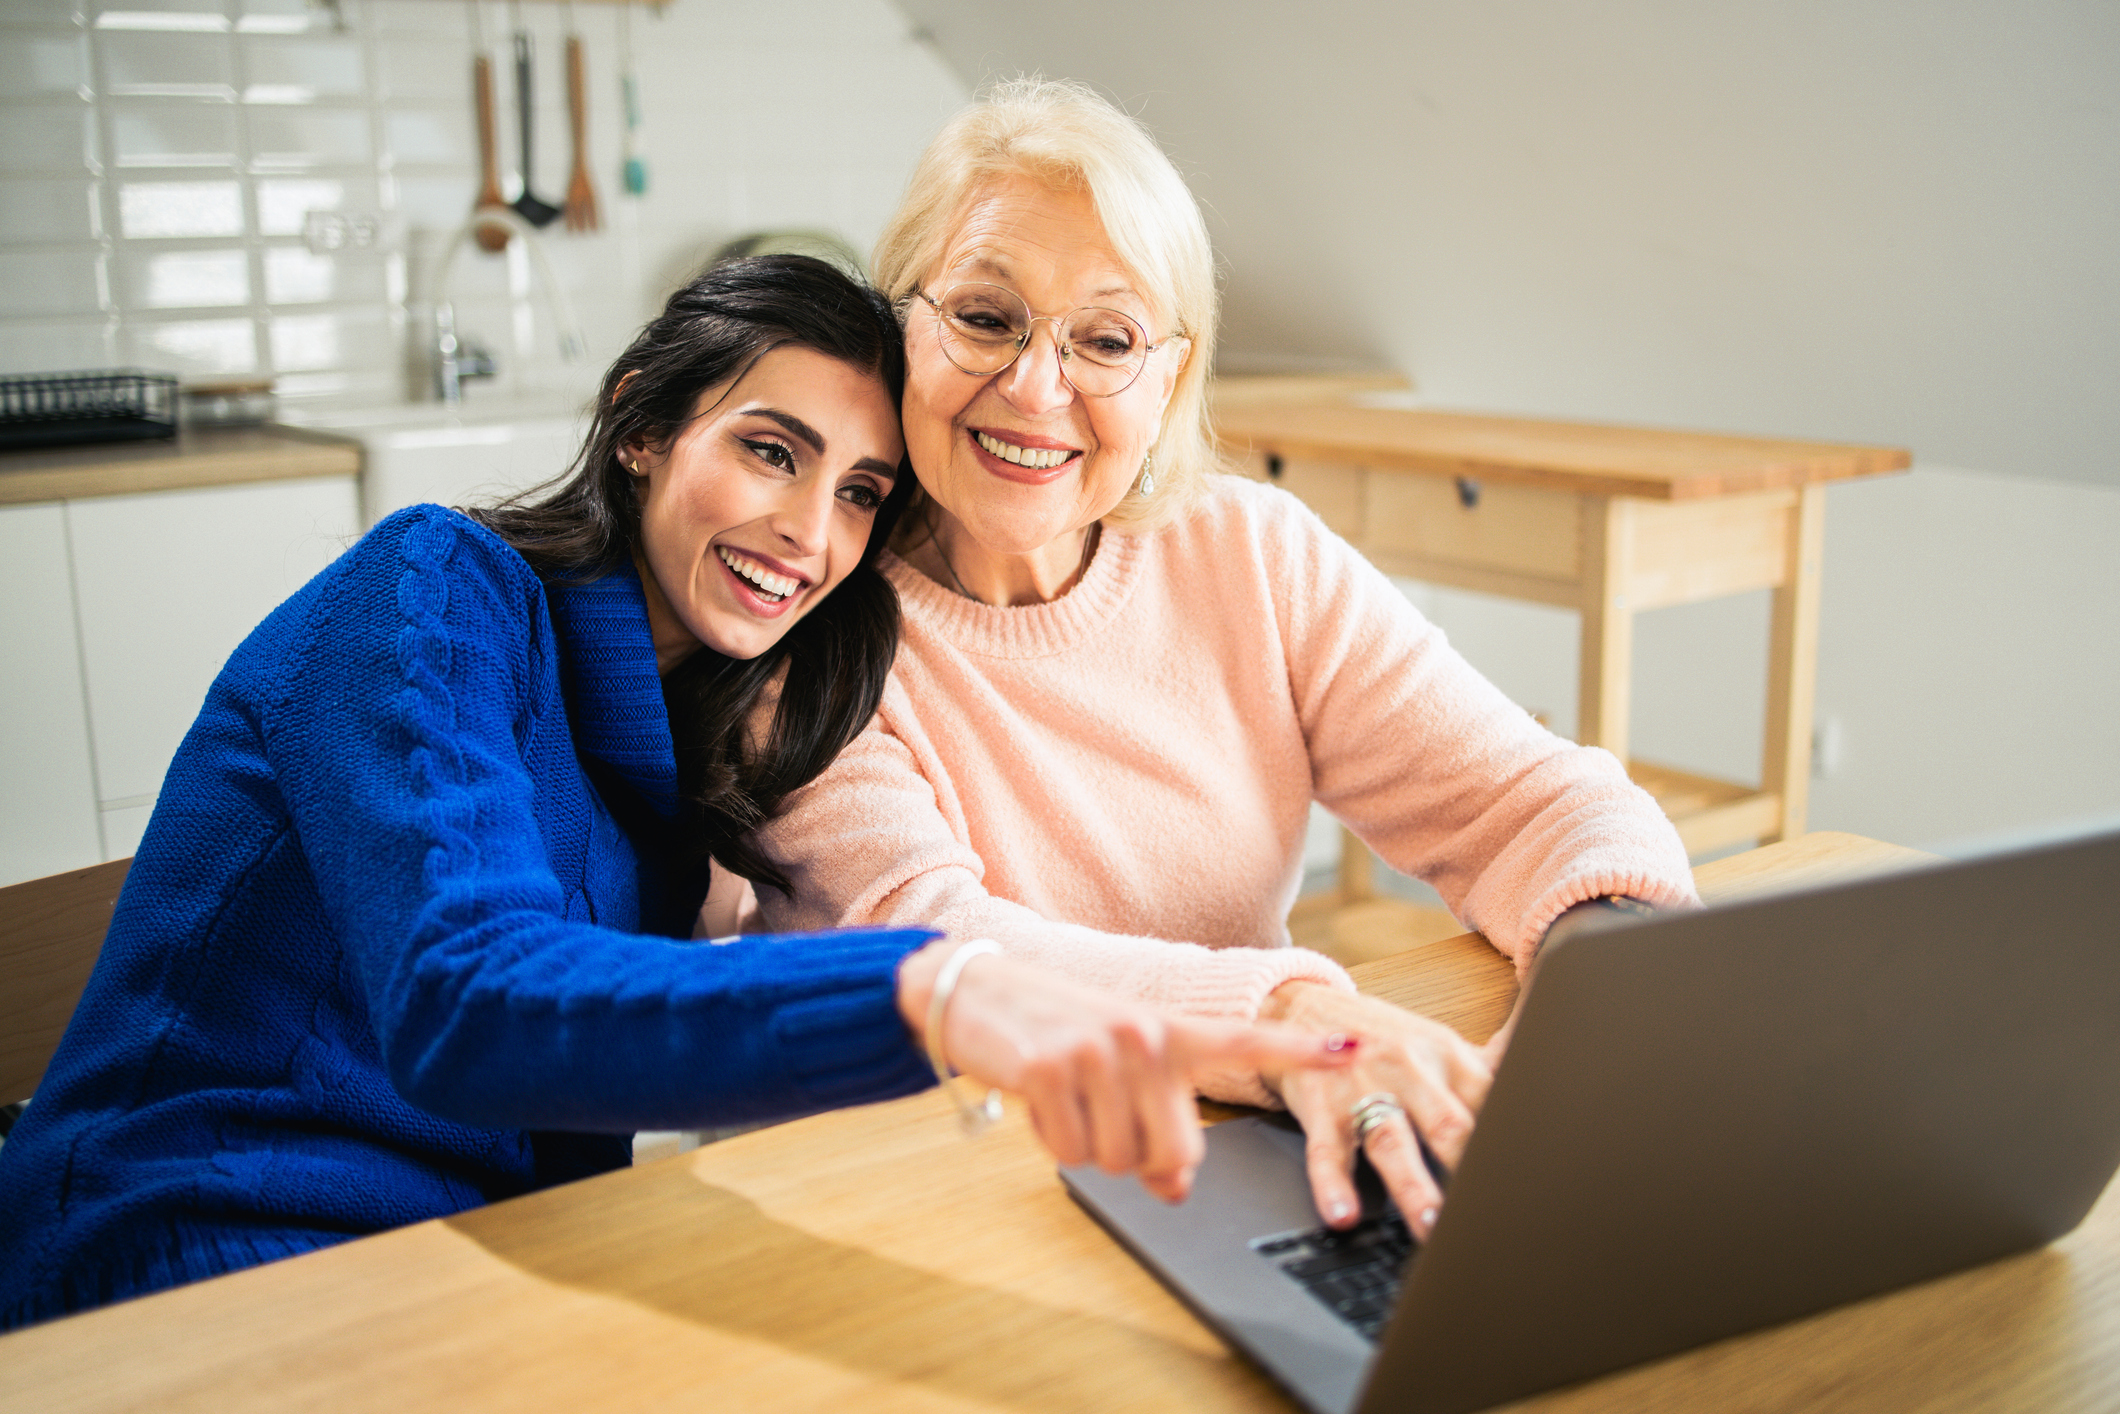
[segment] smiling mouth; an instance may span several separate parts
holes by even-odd
[[[1081,454],[1073,449],[1023,447],[998,439],[985,432],[976,430],[972,433],[979,446],[993,456],[1031,470],[1044,470],[1056,467]]]
[[[802,586],[805,581],[773,572],[746,556],[725,547],[717,547],[719,557],[729,569],[747,581],[766,603],[776,604],[786,599]]]

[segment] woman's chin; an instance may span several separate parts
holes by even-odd
[[[1018,557],[1035,555],[1065,537],[1073,535],[1109,511],[1110,506],[1097,510],[1076,474],[1038,486],[988,477],[970,480],[969,494],[935,497],[984,551],[992,555]],[[1123,497],[1124,487],[1109,498],[1113,506]]]
[[[970,517],[959,517],[965,529],[982,551],[997,557],[1026,558],[1034,556],[1081,529],[1072,516],[1024,516],[996,514],[988,507]]]
[[[782,619],[763,622],[749,616],[731,613],[713,616],[709,621],[698,625],[693,630],[703,646],[726,658],[744,660],[756,658],[767,652],[783,637],[801,615],[799,611]]]

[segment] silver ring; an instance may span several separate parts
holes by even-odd
[[[1406,1112],[1398,1097],[1388,1092],[1373,1092],[1356,1101],[1350,1111],[1354,1126],[1355,1137],[1358,1144],[1363,1143],[1374,1129],[1394,1118],[1404,1119]]]

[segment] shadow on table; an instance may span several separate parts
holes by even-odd
[[[701,1181],[683,1164],[664,1164],[634,1171],[634,1180],[602,1206],[542,1193],[516,1200],[498,1217],[493,1209],[472,1210],[443,1221],[495,1257],[540,1280],[613,1297],[683,1321],[755,1340],[871,1379],[922,1385],[952,1397],[1010,1409],[1075,1411],[1143,1405],[1234,1407],[1279,1406],[1272,1384],[1235,1356],[1209,1355],[1127,1326],[934,1274],[771,1218],[746,1196]]]

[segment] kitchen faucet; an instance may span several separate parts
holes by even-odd
[[[533,322],[529,298],[533,274],[543,293],[559,338],[561,358],[568,363],[579,362],[587,350],[570,304],[549,263],[535,228],[507,207],[480,207],[449,239],[438,267],[434,298],[435,339],[433,347],[437,396],[446,404],[460,404],[463,379],[494,374],[494,362],[484,350],[459,339],[453,302],[448,298],[454,262],[469,238],[482,227],[500,226],[519,238],[509,244],[510,292],[516,307],[514,324],[517,355],[526,356]]]

